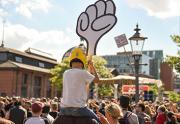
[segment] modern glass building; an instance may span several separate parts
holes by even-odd
[[[143,51],[143,54],[141,58],[140,63],[145,64],[149,64],[146,66],[142,65],[141,67],[140,65],[139,73],[147,75],[150,75],[157,79],[160,79],[160,65],[163,59],[163,51],[161,50],[155,50],[151,51]],[[134,71],[134,67],[129,64],[134,62],[132,57],[131,56],[131,52],[120,52],[116,54],[118,55],[109,55],[101,56],[109,63],[106,66],[109,68],[116,68],[120,75],[121,74],[128,73],[133,73]]]

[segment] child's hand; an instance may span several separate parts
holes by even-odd
[[[95,73],[95,69],[92,61],[90,59],[88,62],[88,68],[90,73]]]

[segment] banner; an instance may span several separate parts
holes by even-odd
[[[119,48],[128,44],[128,41],[125,34],[121,34],[123,35],[120,35],[114,38],[116,42],[118,48]]]

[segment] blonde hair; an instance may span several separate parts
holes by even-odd
[[[52,103],[51,104],[51,109],[53,110],[57,110],[58,108],[58,103],[54,102]]]
[[[120,108],[117,104],[113,103],[108,104],[105,108],[105,112],[109,114],[113,119],[118,119],[122,117],[122,112]]]

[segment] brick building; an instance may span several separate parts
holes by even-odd
[[[11,96],[15,95],[25,97],[50,97],[54,96],[54,92],[55,88],[50,85],[50,83],[49,79],[51,75],[50,73],[50,69],[57,65],[57,60],[53,58],[42,54],[46,54],[37,50],[29,48],[24,52],[22,52],[17,50],[4,47],[1,46],[0,49],[0,95],[5,96]]]
[[[174,89],[173,84],[174,86],[173,82],[174,82],[173,72],[173,68],[169,66],[169,64],[165,62],[163,62],[162,64],[161,62],[160,71],[161,69],[160,76],[160,77],[164,85],[164,87],[166,91],[172,91]]]

